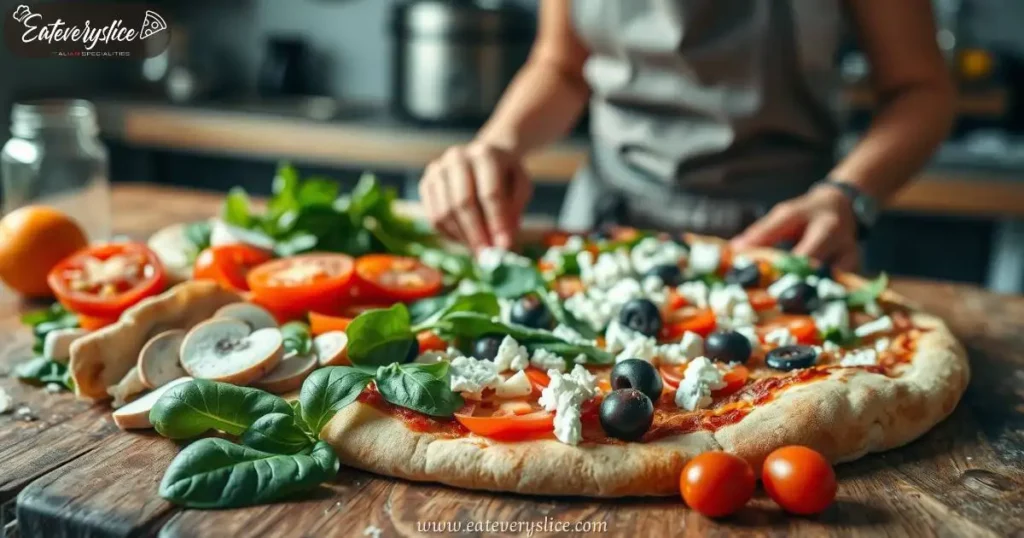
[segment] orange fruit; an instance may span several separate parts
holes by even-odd
[[[60,261],[88,244],[87,238],[78,224],[66,214],[47,206],[27,206],[12,212],[0,219],[0,279],[9,287],[26,297],[47,297],[53,295],[47,283],[47,274]]]

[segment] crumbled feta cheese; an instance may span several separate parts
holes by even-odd
[[[585,365],[588,361],[588,357],[584,354],[578,354],[573,360],[574,364]]]
[[[646,237],[635,245],[630,253],[630,257],[634,271],[639,274],[643,274],[656,266],[667,265],[677,265],[686,258],[687,254],[686,248],[672,241],[662,241],[653,237]]]
[[[844,367],[869,366],[877,364],[877,353],[874,349],[866,348],[848,352],[840,362],[840,365]]]
[[[696,333],[688,331],[683,334],[681,340],[677,343],[660,345],[657,349],[657,353],[660,361],[667,364],[678,365],[685,364],[691,360],[703,354],[704,348],[703,338]]]
[[[802,282],[802,279],[798,276],[794,274],[785,274],[770,285],[768,287],[766,291],[770,295],[775,298],[777,298],[787,289]]]
[[[625,249],[620,249],[614,252],[606,252],[599,255],[595,263],[585,271],[584,264],[580,262],[581,274],[581,279],[585,284],[604,289],[610,288],[623,279],[632,276],[633,272],[629,255]],[[578,261],[582,258],[586,258],[585,254],[590,255],[589,251],[583,251],[578,256]]]
[[[741,286],[734,284],[724,286],[717,286],[711,289],[709,297],[709,304],[712,310],[718,315],[726,317],[731,317],[733,307],[738,304],[748,302],[746,291]]]
[[[677,406],[688,411],[704,408],[712,403],[711,392],[724,387],[726,384],[720,371],[712,362],[705,357],[698,357],[689,363],[675,394],[674,400]]]
[[[818,280],[816,284],[812,284],[816,287],[817,294],[820,300],[824,301],[828,301],[836,299],[843,299],[847,296],[847,291],[845,287],[832,279],[827,278],[823,278]],[[811,284],[810,277],[808,277],[808,284]]]
[[[512,265],[527,266],[532,265],[533,261],[528,258],[499,247],[486,247],[477,252],[476,259],[477,264],[482,271],[488,273],[493,271],[502,265]]]
[[[553,335],[567,342],[577,344],[583,344],[592,345],[594,342],[585,338],[576,330],[566,325],[558,324],[552,332]]]
[[[6,414],[12,412],[14,408],[14,404],[13,400],[7,392],[0,387],[0,414]]]
[[[597,394],[595,377],[580,365],[576,365],[571,373],[566,374],[552,369],[547,372],[550,378],[548,386],[544,388],[538,402],[546,411],[555,411],[554,426],[554,434],[559,441],[572,445],[578,444],[581,439],[581,432],[580,407],[583,402],[593,397]]]
[[[568,237],[564,245],[557,245],[549,248],[542,257],[542,260],[550,264],[557,272],[563,268],[566,256],[575,256],[585,248],[585,242],[582,237],[573,235]]]
[[[832,330],[846,331],[849,327],[849,314],[846,302],[833,300],[825,303],[817,310],[811,314],[819,332],[823,333]]]
[[[881,353],[887,351],[891,345],[891,340],[883,336],[874,342],[874,348],[876,352]]]
[[[561,356],[542,348],[538,348],[533,353],[530,359],[530,364],[542,370],[555,370],[563,373],[566,369],[566,362]]]
[[[595,299],[592,292],[581,291],[572,295],[564,301],[563,306],[568,312],[572,313],[575,318],[587,324],[595,331],[601,331],[608,325],[611,318],[611,314],[608,309],[602,308],[600,301]]]
[[[879,333],[890,332],[894,327],[892,318],[888,316],[884,316],[859,326],[854,331],[855,336],[862,338]]]
[[[689,260],[688,273],[692,275],[702,275],[716,272],[721,262],[721,245],[714,243],[696,243],[691,246]]]
[[[732,260],[732,267],[736,269],[742,269],[754,265],[756,262],[748,256],[740,255],[736,255]]]
[[[825,340],[822,345],[823,351],[831,353],[835,355],[842,353],[843,349],[840,345],[830,340]]]
[[[634,339],[626,344],[622,351],[616,357],[616,362],[634,358],[653,363],[656,361],[658,354],[658,346],[655,338],[642,336],[641,334],[639,338]]]
[[[529,352],[525,346],[521,346],[513,337],[506,335],[500,344],[493,362],[498,372],[513,371],[519,371],[525,369],[529,364]]]
[[[451,387],[452,392],[459,392],[473,399],[479,399],[483,390],[487,388],[496,388],[502,380],[494,363],[490,361],[480,360],[473,357],[456,357],[450,361]]]
[[[642,290],[644,295],[655,304],[660,306],[664,304],[667,298],[667,291],[663,280],[659,277],[655,275],[651,275],[644,278],[641,284]]]
[[[780,327],[769,332],[765,336],[765,342],[779,346],[779,347],[793,345],[797,343],[797,341],[787,327]]]
[[[750,343],[753,351],[756,351],[760,349],[761,343],[755,328],[753,325],[744,325],[742,326],[734,326],[732,330],[746,337]]]
[[[756,324],[759,318],[758,314],[752,305],[748,302],[744,302],[733,307],[731,322],[733,326],[746,326]]]
[[[677,293],[685,299],[691,305],[700,308],[708,308],[708,303],[710,290],[706,283],[702,281],[691,281],[683,283],[676,288]]]
[[[499,398],[516,398],[529,395],[532,391],[532,385],[529,379],[524,372],[521,370],[498,384],[495,390],[495,396]]]
[[[635,340],[642,340],[648,337],[636,331],[634,331],[622,325],[618,319],[613,319],[608,325],[605,335],[605,349],[610,352],[617,353],[624,349],[626,346]]]
[[[64,386],[60,385],[61,384],[51,382],[46,384],[44,388],[45,392],[52,394],[60,393],[64,390]]]

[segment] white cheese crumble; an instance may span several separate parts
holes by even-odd
[[[635,340],[642,339],[646,339],[647,337],[622,325],[617,319],[613,319],[608,325],[605,335],[605,349],[610,352],[617,353],[622,350],[629,344]]]
[[[677,293],[686,300],[688,304],[700,308],[707,308],[708,304],[710,291],[708,285],[702,281],[691,281],[680,284],[676,289]]]
[[[717,286],[712,289],[709,296],[709,304],[716,317],[717,323],[720,329],[726,329],[736,326],[750,325],[756,322],[758,318],[756,312],[750,304],[746,291],[739,285],[733,284],[726,286]]]
[[[780,327],[768,332],[765,336],[765,343],[773,344],[779,347],[793,345],[797,343],[797,341],[788,328],[784,327]]]
[[[509,265],[528,266],[534,263],[530,259],[515,253],[499,247],[485,247],[478,252],[476,256],[476,261],[479,268],[484,272],[491,272],[503,265]]]
[[[610,288],[624,278],[631,277],[633,273],[631,261],[628,252],[624,249],[620,249],[613,252],[600,253],[595,263],[592,254],[588,251],[580,252],[577,256],[577,260],[580,267],[582,281],[586,285],[604,289]]]
[[[770,285],[768,286],[766,290],[769,295],[777,299],[785,290],[802,282],[803,280],[798,276],[794,274],[785,274]]]
[[[0,387],[0,414],[6,414],[12,412],[14,408],[14,404],[13,400],[7,392]]]
[[[499,307],[499,318],[505,323],[511,323],[511,313],[515,302],[510,299],[499,297],[497,299]]]
[[[877,353],[874,349],[868,348],[863,349],[854,350],[847,353],[840,362],[840,365],[844,367],[869,366],[877,364]]]
[[[662,279],[655,275],[651,275],[644,278],[641,284],[642,291],[645,297],[655,304],[661,306],[667,301],[667,289]]]
[[[576,365],[572,371],[567,374],[554,370],[549,370],[550,383],[543,390],[538,402],[546,411],[555,411],[554,426],[554,433],[557,439],[566,444],[575,445],[579,443],[582,437],[582,426],[580,418],[580,407],[583,402],[597,395],[596,384],[596,378],[580,365]]]
[[[585,338],[576,330],[566,325],[559,324],[552,330],[552,334],[557,337],[570,343],[592,345],[594,342]]]
[[[496,388],[502,380],[494,363],[490,361],[480,360],[473,357],[456,357],[450,361],[451,389],[473,399],[480,399],[482,391],[487,388]]]
[[[595,331],[601,331],[609,323],[610,315],[605,310],[601,308],[600,302],[594,299],[591,294],[584,291],[581,291],[574,294],[565,300],[563,304],[563,308],[572,313],[575,318],[589,325]]]
[[[635,245],[630,253],[630,258],[634,271],[639,274],[643,274],[655,267],[663,265],[670,265],[677,266],[682,261],[686,259],[687,253],[686,248],[672,241],[662,241],[653,237],[646,237]]]
[[[525,346],[521,346],[512,336],[506,335],[500,344],[493,362],[498,372],[513,371],[521,371],[530,365],[529,352]]]
[[[675,365],[682,365],[703,354],[704,350],[704,345],[703,338],[696,333],[690,331],[686,331],[678,343],[658,345],[657,352],[660,362]]]
[[[542,348],[538,348],[533,353],[530,359],[530,364],[542,370],[554,370],[560,372],[564,372],[566,368],[565,360],[561,356]]]
[[[688,411],[705,408],[712,403],[711,391],[726,387],[722,374],[714,364],[705,357],[698,357],[689,363],[675,394],[674,400],[677,406]]]
[[[838,355],[842,353],[843,349],[841,346],[832,341],[823,341],[822,347],[825,352],[832,353],[834,355]]]
[[[627,343],[623,349],[616,357],[616,363],[629,359],[634,358],[653,363],[657,360],[658,354],[658,346],[655,338],[641,336],[641,338],[637,338]]]
[[[823,278],[818,280],[815,286],[819,299],[823,301],[828,301],[838,299],[844,299],[847,294],[846,288],[844,286],[833,280],[828,278]],[[810,284],[810,277],[808,277],[808,283]]]
[[[893,321],[890,316],[884,316],[859,326],[854,331],[855,336],[862,338],[875,334],[892,331],[894,327]]]
[[[557,271],[563,268],[566,256],[575,256],[585,248],[585,242],[582,237],[573,235],[568,237],[564,245],[557,245],[549,248],[542,257],[542,260],[548,263]]]
[[[513,375],[499,383],[495,390],[495,396],[499,398],[517,398],[529,395],[532,391],[532,384],[524,371],[520,370]]]
[[[721,245],[714,243],[696,243],[691,246],[689,260],[688,273],[692,275],[702,275],[716,272],[721,262]]]
[[[732,261],[732,267],[736,269],[743,269],[750,266],[754,265],[756,262],[751,258],[747,256],[741,255],[735,255]]]
[[[891,340],[883,336],[874,342],[874,348],[876,352],[881,353],[887,351],[891,345]]]
[[[846,331],[849,327],[849,314],[846,302],[833,300],[822,305],[819,309],[812,313],[817,329],[823,333],[832,330],[837,330]]]

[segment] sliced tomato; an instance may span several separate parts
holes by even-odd
[[[333,312],[346,302],[353,279],[354,263],[352,257],[342,254],[309,254],[270,261],[255,268],[249,272],[246,280],[257,302],[277,312],[293,313],[299,311]]]
[[[427,330],[429,331],[422,331],[417,334],[417,339],[419,346],[419,352],[422,353],[429,351],[445,351],[448,347],[448,343],[438,336],[435,332]]]
[[[732,368],[722,376],[727,386],[712,392],[713,396],[718,397],[726,396],[739,390],[745,386],[749,378],[750,373],[748,368],[742,365],[737,365]]]
[[[820,344],[820,336],[813,318],[803,315],[783,315],[777,317],[769,322],[762,325],[757,329],[759,336],[763,339],[765,335],[776,329],[783,327],[787,328],[799,344],[809,345]]]
[[[531,366],[524,370],[531,383],[537,391],[542,390],[548,386],[550,382],[550,378],[546,373],[539,369]]]
[[[90,331],[94,331],[110,325],[118,321],[118,318],[107,318],[95,317],[78,314],[77,316],[80,328]]]
[[[123,311],[145,298],[162,292],[166,288],[167,280],[165,269],[155,254],[143,244],[127,242],[87,247],[64,259],[51,270],[47,278],[48,284],[58,299],[67,309],[86,316],[109,319],[117,319]]]
[[[569,237],[572,235],[567,232],[563,231],[550,231],[545,234],[542,240],[543,245],[548,248],[564,246],[568,241]]]
[[[765,289],[753,289],[748,291],[748,298],[750,303],[754,310],[760,312],[772,309],[777,305],[776,300]]]
[[[665,310],[668,312],[673,312],[682,308],[687,304],[685,297],[680,294],[674,289],[670,288],[667,294],[665,305]]]
[[[663,341],[675,341],[682,337],[685,332],[693,332],[705,337],[715,329],[717,321],[712,310],[700,310],[691,315],[686,316],[681,319],[671,321],[663,326],[660,336]]]
[[[334,316],[313,312],[309,312],[308,317],[309,317],[310,331],[314,336],[334,331],[345,331],[353,319],[349,317]]]
[[[526,414],[508,414],[481,416],[475,416],[473,406],[467,406],[454,415],[456,420],[474,434],[490,438],[504,440],[518,440],[532,438],[551,433],[553,429],[554,412],[538,411]]]
[[[407,302],[434,296],[441,290],[443,283],[443,276],[438,270],[424,264],[415,258],[381,254],[373,254],[357,258],[355,265],[355,273],[358,280],[358,289],[364,292],[361,300],[369,299],[386,302],[397,301]]]
[[[553,284],[553,288],[560,297],[564,299],[584,290],[584,286],[580,278],[576,276],[563,276],[556,279]]]
[[[659,372],[665,385],[674,389],[678,387],[679,384],[684,376],[686,365],[673,365],[663,364],[659,366]]]
[[[197,280],[211,280],[216,282],[226,289],[237,291],[249,291],[249,286],[246,279],[249,272],[255,267],[271,260],[273,255],[263,250],[244,244],[229,244],[214,246],[203,250],[196,259],[193,271],[193,278]]]

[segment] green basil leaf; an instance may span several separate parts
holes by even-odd
[[[286,352],[293,352],[302,355],[308,354],[312,349],[312,337],[309,327],[306,323],[295,321],[285,324],[281,328],[283,343]]]
[[[18,364],[14,367],[13,372],[14,376],[21,381],[32,385],[41,386],[51,383],[55,383],[70,389],[74,387],[67,385],[70,380],[68,366],[44,357],[39,356]]]
[[[212,224],[207,220],[188,223],[184,226],[184,236],[196,254],[210,247],[212,231]]]
[[[544,288],[540,288],[535,292],[545,304],[557,322],[574,330],[584,338],[590,340],[595,340],[598,336],[597,332],[588,324],[579,320],[569,311],[564,308],[557,295],[553,295]]]
[[[474,264],[472,258],[466,255],[449,252],[438,248],[426,248],[420,247],[414,251],[423,263],[440,270],[455,279],[469,278],[474,272]],[[420,243],[410,243],[413,245],[420,245]]]
[[[272,502],[303,491],[311,490],[321,483],[331,480],[337,473],[339,462],[332,448],[323,441],[317,442],[310,454],[277,455],[235,444],[220,438],[206,438],[189,445],[172,461],[161,482],[159,492],[161,497],[177,504],[194,508],[223,508],[247,506]]]
[[[775,268],[780,272],[786,274],[793,274],[802,278],[814,274],[814,269],[809,258],[804,256],[789,254],[779,258],[774,264]]]
[[[444,303],[441,307],[414,326],[412,332],[417,333],[443,317],[456,312],[475,312],[486,316],[493,317],[500,315],[500,307],[497,297],[491,292],[483,291],[464,295],[453,294],[444,298]],[[428,309],[436,304],[420,306],[418,314],[422,314]]]
[[[840,327],[832,327],[822,333],[822,340],[831,342],[843,347],[856,346],[859,340],[851,330],[839,328]]]
[[[859,289],[848,294],[846,301],[848,306],[852,308],[860,308],[878,299],[888,286],[888,277],[886,273],[881,273],[877,278],[869,282]]]
[[[221,214],[222,220],[227,223],[236,226],[248,229],[254,224],[254,219],[250,212],[250,201],[245,191],[239,187],[231,189],[225,199]]]
[[[452,294],[448,294],[422,299],[411,303],[408,307],[410,315],[410,322],[413,324],[420,324],[436,316],[455,301],[458,295]]]
[[[284,399],[260,390],[207,380],[198,379],[176,385],[164,393],[154,405],[150,413],[150,419],[158,433],[170,439],[186,439],[195,437],[209,430],[218,430],[236,436],[241,435],[259,418],[270,413],[291,414],[292,409]]]
[[[304,381],[300,392],[298,409],[301,413],[301,417],[310,432],[317,436],[323,428],[339,410],[352,403],[373,378],[373,375],[354,368],[340,366],[322,368],[315,371]]]
[[[285,213],[298,210],[300,206],[298,193],[300,180],[297,170],[289,164],[281,163],[278,167],[272,185],[272,196],[266,205],[270,218],[275,220]]]
[[[359,366],[381,366],[398,361],[404,361],[409,354],[413,352],[412,348],[418,345],[410,324],[410,314],[404,304],[396,304],[390,308],[369,310],[359,315],[351,322],[346,331],[349,338],[348,355],[352,364]]]
[[[387,402],[432,416],[449,417],[465,404],[461,396],[451,391],[448,373],[448,362],[439,362],[428,365],[419,365],[413,364],[405,365],[393,364],[379,369],[376,376],[376,387]]]
[[[497,296],[505,298],[514,299],[518,298],[537,289],[545,286],[546,282],[534,266],[506,264],[496,267],[487,280]]]
[[[339,185],[334,181],[323,178],[308,178],[299,185],[297,196],[298,202],[300,206],[309,206],[318,205],[331,206],[339,195]]]
[[[313,445],[313,441],[297,424],[297,418],[291,414],[281,413],[270,413],[259,418],[243,433],[241,440],[244,445],[266,452],[281,454],[293,454],[307,449]]]

